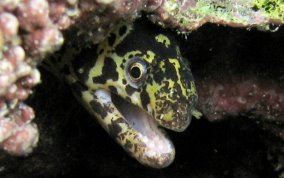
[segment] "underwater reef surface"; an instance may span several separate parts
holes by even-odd
[[[254,31],[243,31],[241,36],[235,38],[231,37],[237,30],[227,33],[230,35],[222,36],[217,40],[219,44],[214,44],[213,36],[201,37],[206,39],[206,45],[198,44],[200,48],[209,48],[206,54],[203,53],[195,62],[197,67],[193,67],[199,95],[199,108],[207,119],[212,122],[221,120],[230,116],[238,117],[245,116],[257,123],[264,129],[269,130],[277,136],[284,140],[282,133],[284,113],[284,83],[283,79],[284,73],[283,69],[284,65],[283,61],[284,57],[282,52],[278,50],[284,47],[284,35],[282,28],[278,33],[266,33]],[[190,56],[190,49],[185,49],[186,55]],[[186,42],[190,46],[192,38]],[[193,38],[197,38],[193,33],[192,35]],[[196,51],[194,55],[199,55]],[[223,56],[218,54],[223,52]]]

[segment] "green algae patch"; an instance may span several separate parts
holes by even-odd
[[[155,13],[155,16],[151,16],[153,20],[163,24],[163,23],[169,26],[175,27],[182,31],[188,31],[196,29],[202,25],[206,23],[213,23],[226,25],[236,27],[260,27],[267,26],[272,23],[279,25],[284,23],[284,0],[233,0],[229,1],[213,0],[182,0],[168,0],[163,3]],[[270,29],[268,28],[262,28],[265,29]]]

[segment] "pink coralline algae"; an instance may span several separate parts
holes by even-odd
[[[199,85],[200,95],[199,102],[204,104],[201,105],[202,110],[208,119],[212,121],[219,120],[228,116],[236,116],[242,113],[246,113],[255,117],[256,118],[264,118],[268,121],[273,122],[279,121],[279,118],[283,118],[284,114],[283,110],[284,106],[284,92],[283,94],[284,87],[272,81],[255,79],[249,78],[241,80],[233,77],[230,81],[226,81],[206,80],[200,82]]]
[[[9,153],[13,155],[24,155],[30,153],[37,143],[39,134],[38,133],[37,126],[31,122],[34,117],[34,115],[33,110],[29,107],[23,104],[20,104],[19,106],[9,113],[9,117],[5,117],[1,118],[0,123],[0,148],[1,148]]]
[[[282,48],[284,43],[283,38],[283,30],[276,34],[260,33],[249,41],[250,46],[242,46],[242,42],[246,37],[240,38],[236,37],[231,42],[229,37],[220,37],[222,40],[215,40],[214,47],[208,50],[210,55],[208,60],[202,59],[199,60],[204,60],[198,65],[192,70],[195,76],[199,99],[199,108],[202,112],[205,118],[212,122],[217,122],[227,118],[245,118],[249,121],[256,123],[259,127],[272,133],[284,141],[283,123],[284,111],[283,58],[283,53],[277,50]],[[210,37],[206,39],[211,47]],[[247,32],[247,36],[254,33]],[[265,44],[260,45],[265,39]],[[222,56],[222,51],[227,51]],[[235,44],[239,47],[235,49]]]
[[[0,2],[0,88],[0,148],[13,155],[25,155],[31,152],[37,143],[39,135],[36,124],[32,123],[34,115],[33,109],[23,103],[24,100],[27,99],[31,92],[31,89],[40,82],[40,74],[35,65],[47,54],[58,48],[63,42],[62,34],[52,22],[48,16],[48,2],[41,0],[35,0],[13,1],[5,0]]]
[[[245,118],[246,120],[256,124],[258,128],[262,129],[271,135],[268,140],[264,141],[267,145],[268,153],[268,159],[273,166],[276,172],[282,172],[278,175],[283,175],[283,149],[284,131],[283,127],[284,109],[284,90],[283,81],[277,81],[277,78],[271,79],[267,79],[255,76],[245,76],[242,78],[233,76],[223,71],[219,71],[224,73],[224,77],[216,78],[197,78],[197,85],[199,96],[199,106],[205,118],[212,122],[219,122],[225,119],[236,119]],[[279,138],[281,139],[274,139]]]

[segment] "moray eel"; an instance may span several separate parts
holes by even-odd
[[[181,56],[180,51],[175,38],[171,33],[146,22],[136,22],[133,24],[128,24],[122,23],[115,28],[104,41],[97,45],[92,45],[84,49],[80,49],[73,46],[65,47],[66,52],[60,60],[55,63],[60,72],[71,86],[77,98],[91,114],[95,116],[100,124],[108,133],[112,137],[133,157],[137,159],[140,163],[156,168],[162,168],[167,166],[174,160],[175,152],[175,148],[164,132],[161,127],[180,132],[185,130],[188,126],[191,120],[192,115],[199,117],[199,112],[195,110],[195,105],[197,101],[197,95],[193,77],[187,61]]]

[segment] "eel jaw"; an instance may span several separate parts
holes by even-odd
[[[112,94],[108,91],[104,89],[100,89],[95,92],[95,98],[108,113],[108,116],[105,118],[100,117],[100,123],[111,136],[133,157],[143,164],[155,168],[162,168],[166,167],[172,163],[174,159],[175,155],[175,149],[173,143],[168,138],[165,133],[158,125],[152,117],[147,112],[132,104],[119,97],[118,95]]]

